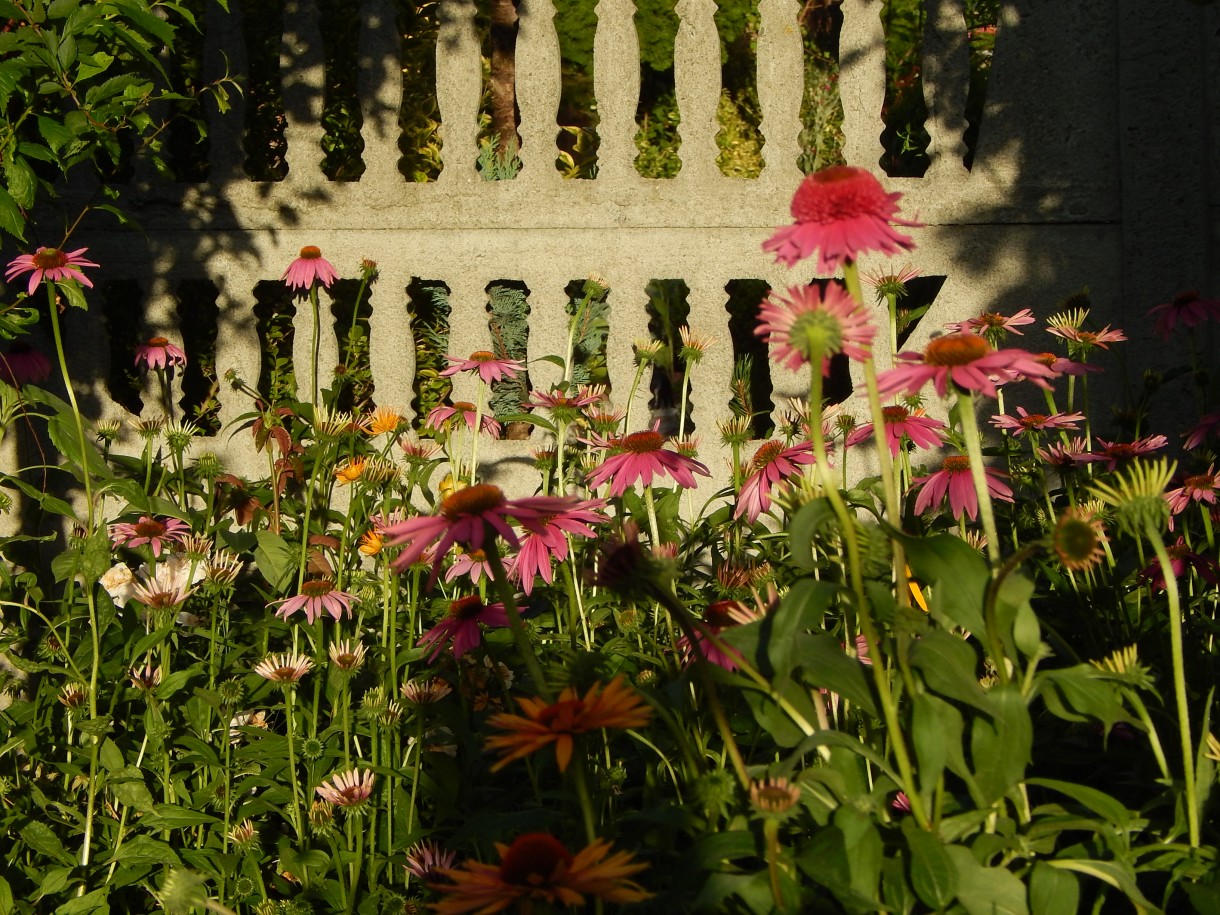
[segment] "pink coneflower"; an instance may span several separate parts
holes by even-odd
[[[270,654],[264,659],[254,666],[254,672],[268,681],[284,684],[295,684],[314,668],[314,663],[307,655],[289,653]]]
[[[111,525],[110,530],[111,541],[114,546],[124,546],[133,549],[146,544],[150,546],[154,557],[160,557],[163,548],[168,544],[180,543],[190,532],[190,526],[185,522],[175,518],[166,518],[159,520],[146,516],[142,516],[136,523],[124,522]]]
[[[170,343],[168,339],[160,336],[150,338],[146,343],[137,346],[134,361],[137,367],[143,366],[149,369],[164,369],[174,366],[186,366],[187,358],[183,349]]]
[[[970,318],[964,321],[946,324],[946,327],[960,333],[973,333],[985,336],[994,344],[1008,333],[1024,335],[1017,327],[1036,323],[1031,309],[1025,308],[1010,316],[1005,316],[997,312],[986,312],[977,317]]]
[[[939,505],[948,495],[952,514],[955,519],[960,519],[964,512],[972,521],[976,520],[979,508],[968,457],[961,455],[953,455],[945,458],[940,471],[914,479],[911,483],[922,487],[914,508],[916,514],[921,514],[930,508]],[[1011,488],[1003,481],[1007,475],[996,467],[984,466],[988,490],[992,498],[1010,502],[1014,501]]]
[[[991,423],[997,427],[1011,431],[1015,438],[1029,432],[1040,432],[1050,430],[1059,430],[1078,431],[1077,422],[1084,420],[1084,415],[1079,413],[1031,414],[1018,405],[1017,410],[1018,416],[1003,414],[992,416]]]
[[[744,514],[752,525],[762,513],[769,511],[771,504],[771,490],[775,484],[798,473],[800,466],[813,464],[815,459],[808,441],[786,449],[780,441],[772,440],[761,445],[755,453],[748,467],[748,476],[742,487],[733,518],[739,518]]]
[[[1047,328],[1047,332],[1067,340],[1078,347],[1080,352],[1086,353],[1094,347],[1109,349],[1108,343],[1127,341],[1127,338],[1122,330],[1113,329],[1108,325],[1100,331],[1086,331],[1069,324],[1064,324]]]
[[[830,283],[824,291],[815,285],[790,287],[787,297],[774,293],[761,304],[756,334],[775,347],[772,358],[779,364],[795,371],[812,359],[816,345],[822,357],[822,375],[829,374],[829,357],[841,352],[854,359],[862,361],[869,358],[871,345],[876,331],[865,308],[857,302],[838,284]]]
[[[1062,473],[1080,466],[1087,462],[1084,457],[1089,454],[1088,447],[1083,437],[1076,437],[1067,443],[1054,443],[1044,448],[1038,448],[1037,455],[1044,463]]]
[[[597,535],[592,525],[607,520],[600,510],[605,504],[604,500],[595,499],[578,503],[565,513],[549,518],[541,518],[520,536],[520,546],[505,569],[513,579],[519,582],[527,595],[531,593],[536,575],[540,575],[548,585],[553,581],[552,562],[563,562],[569,554],[569,536],[591,538]]]
[[[1061,375],[1080,376],[1087,374],[1096,374],[1103,373],[1104,369],[1099,366],[1075,361],[1051,352],[1043,352],[1036,355],[1035,359],[1044,366]]]
[[[1186,476],[1181,487],[1166,491],[1164,496],[1170,507],[1172,514],[1176,515],[1186,510],[1192,503],[1205,502],[1214,506],[1217,501],[1217,491],[1220,487],[1220,474],[1215,473],[1213,464],[1205,473]]]
[[[920,448],[938,448],[942,442],[941,431],[945,428],[944,423],[926,416],[922,409],[911,410],[900,405],[882,407],[886,441],[892,455],[897,456],[901,449],[902,441],[904,437]],[[872,437],[874,433],[874,423],[866,423],[859,426],[848,435],[845,445],[851,447]]]
[[[669,476],[682,487],[693,488],[696,484],[693,473],[711,476],[705,465],[681,454],[664,448],[665,437],[657,431],[640,431],[626,436],[617,444],[623,451],[608,458],[588,475],[587,482],[592,489],[610,481],[610,496],[618,496],[637,483],[650,487],[655,476]]]
[[[451,406],[441,405],[433,408],[427,416],[426,425],[433,429],[440,430],[445,429],[459,422],[464,422],[468,429],[473,431],[479,415],[476,406],[471,402],[458,401]],[[479,424],[481,429],[493,437],[500,437],[501,424],[491,415],[484,413]]]
[[[477,647],[481,639],[480,623],[490,627],[503,627],[508,625],[507,611],[502,603],[485,604],[479,596],[473,595],[453,600],[444,618],[418,640],[419,647],[433,647],[427,659],[429,663],[434,662],[447,644],[452,643],[453,656],[458,659],[467,651]]]
[[[484,551],[480,549],[460,553],[456,558],[445,574],[445,581],[448,583],[459,577],[464,575],[468,577],[472,584],[476,585],[484,578],[493,580],[493,574]]]
[[[1175,543],[1166,547],[1170,560],[1170,567],[1175,578],[1181,578],[1190,567],[1212,586],[1220,585],[1220,567],[1215,560],[1192,551],[1187,545],[1183,536],[1179,536]],[[1165,578],[1160,562],[1155,560],[1139,573],[1140,580],[1147,582],[1156,590],[1165,590]]]
[[[6,354],[0,354],[0,380],[18,389],[28,383],[41,383],[49,377],[52,366],[46,356],[22,341],[14,341]]]
[[[1168,439],[1163,435],[1152,435],[1130,442],[1113,442],[1098,438],[1097,443],[1098,447],[1092,451],[1081,454],[1077,459],[1083,463],[1105,462],[1107,471],[1114,471],[1120,463],[1160,450],[1168,445]]]
[[[1220,300],[1200,298],[1197,291],[1189,291],[1178,294],[1171,301],[1157,305],[1147,312],[1148,317],[1156,316],[1154,327],[1155,332],[1164,339],[1168,341],[1179,322],[1188,328],[1193,328],[1212,320],[1220,319]]]
[[[324,800],[338,807],[353,807],[361,805],[371,796],[375,781],[375,773],[369,770],[352,769],[346,772],[335,775],[315,788],[316,794]]]
[[[317,283],[324,287],[328,287],[339,277],[331,263],[322,257],[320,249],[315,246],[306,246],[300,249],[299,257],[293,261],[285,271],[281,278],[290,289],[310,290]]]
[[[707,633],[696,628],[693,641],[684,635],[674,643],[684,668],[696,660],[703,660],[729,671],[735,671],[743,656],[732,646],[720,647],[709,638]],[[708,605],[700,618],[712,636],[717,636],[725,629],[754,622],[762,618],[764,609],[752,609],[742,601],[732,600],[719,600]]]
[[[446,360],[451,364],[439,373],[443,377],[449,377],[463,372],[478,374],[481,380],[486,384],[516,377],[521,374],[525,364],[519,360],[496,357],[494,353],[487,351],[476,351],[466,359],[445,355]]]
[[[78,269],[84,267],[100,267],[97,263],[86,260],[81,256],[89,249],[81,248],[68,253],[56,248],[40,247],[35,253],[20,255],[13,259],[8,265],[5,276],[6,281],[10,281],[26,273],[32,273],[28,286],[28,294],[33,295],[38,286],[45,279],[51,281],[75,280],[83,286],[93,288],[93,283]]]
[[[1205,442],[1220,424],[1220,411],[1204,415],[1199,420],[1186,434],[1184,446],[1187,450],[1192,450]]]
[[[898,203],[901,193],[886,193],[880,182],[864,169],[836,165],[807,176],[797,190],[791,204],[791,212],[796,224],[778,229],[762,246],[764,251],[775,253],[777,262],[790,266],[818,251],[817,271],[820,275],[834,273],[844,262],[855,261],[863,252],[878,251],[890,256],[914,248],[913,239],[896,231],[892,224],[917,228],[921,223],[898,219]]]
[[[584,408],[600,403],[606,398],[605,389],[600,386],[592,387],[583,386],[573,395],[557,389],[550,392],[533,391],[528,406],[546,409],[556,422],[566,424],[574,422],[581,418]]]
[[[274,602],[270,606],[280,604],[275,616],[285,619],[299,610],[304,612],[308,623],[314,623],[324,612],[337,621],[344,616],[350,616],[352,604],[356,599],[354,595],[337,589],[334,580],[328,577],[306,580],[301,586],[300,594]]]
[[[878,377],[878,390],[883,396],[903,392],[913,397],[931,380],[939,396],[945,396],[951,388],[978,391],[992,397],[997,397],[996,384],[1011,380],[1018,374],[1044,388],[1050,388],[1045,379],[1054,377],[1057,373],[1038,362],[1034,354],[1018,349],[994,350],[985,338],[970,334],[950,334],[930,341],[922,354],[902,353],[897,357],[907,363],[883,373]]]
[[[437,843],[430,840],[423,840],[412,845],[406,852],[406,862],[403,866],[411,875],[423,881],[434,881],[441,877],[440,871],[453,867],[456,857],[455,852],[443,850]]]
[[[483,548],[489,532],[498,533],[515,549],[519,546],[519,540],[508,520],[515,519],[528,530],[536,531],[573,511],[580,511],[584,503],[573,497],[538,496],[509,501],[498,487],[488,484],[478,484],[452,493],[442,501],[439,514],[420,516],[389,525],[385,530],[390,546],[405,546],[392,566],[400,572],[418,560],[431,545],[437,544],[429,588],[434,583],[444,556],[455,542],[471,550]]]

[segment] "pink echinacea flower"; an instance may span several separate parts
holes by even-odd
[[[1018,374],[1044,388],[1050,388],[1046,379],[1055,377],[1058,373],[1042,364],[1033,353],[1018,349],[995,350],[985,338],[970,334],[950,334],[931,340],[922,354],[902,353],[898,357],[904,364],[883,373],[878,378],[878,389],[883,396],[901,392],[915,396],[930,380],[941,397],[946,396],[950,388],[981,392],[991,397],[997,397],[996,384],[1012,380]]]
[[[779,228],[762,246],[764,251],[775,253],[777,262],[790,266],[818,251],[817,272],[821,274],[834,273],[843,263],[857,260],[861,252],[878,251],[890,256],[914,248],[914,240],[894,230],[893,224],[917,228],[921,223],[898,219],[898,203],[901,193],[887,193],[878,180],[862,168],[836,165],[807,176],[798,188],[791,203],[794,225]]]
[[[1182,482],[1182,486],[1165,492],[1164,496],[1171,509],[1172,514],[1177,515],[1184,511],[1193,503],[1205,503],[1216,506],[1217,492],[1220,488],[1220,474],[1215,473],[1213,464],[1204,473],[1187,476]]]
[[[1200,298],[1197,291],[1188,291],[1176,295],[1171,301],[1155,306],[1146,313],[1150,317],[1155,316],[1154,331],[1164,339],[1168,341],[1179,322],[1188,328],[1193,328],[1210,321],[1220,319],[1220,300]]]
[[[175,518],[167,518],[159,520],[142,515],[137,522],[122,522],[111,525],[110,530],[111,541],[114,546],[125,546],[133,549],[146,544],[150,545],[154,557],[160,557],[163,547],[167,544],[180,543],[190,531],[190,526],[185,522]]]
[[[815,459],[808,441],[786,449],[779,441],[770,440],[759,447],[749,465],[749,475],[742,486],[733,518],[739,518],[744,514],[752,525],[761,514],[769,510],[771,505],[771,490],[776,483],[799,472],[800,466],[813,464]]]
[[[521,374],[524,365],[519,359],[500,359],[488,351],[479,351],[471,354],[468,360],[446,355],[450,365],[439,373],[444,378],[464,372],[478,374],[481,380],[487,384],[497,381],[514,378]]]
[[[837,283],[831,283],[823,290],[814,285],[789,288],[787,297],[774,293],[761,304],[756,334],[775,346],[772,358],[779,364],[795,371],[811,360],[815,343],[822,353],[822,375],[829,374],[829,357],[841,352],[860,362],[868,358],[876,331],[865,308],[857,302]]]
[[[160,336],[151,337],[146,343],[137,346],[135,356],[135,365],[138,367],[142,365],[150,369],[164,369],[174,366],[186,366],[187,358],[183,349],[170,343],[167,338]]]
[[[968,457],[961,455],[951,455],[944,459],[941,470],[915,479],[911,482],[922,487],[914,508],[916,514],[921,514],[928,509],[938,505],[948,496],[952,513],[955,519],[960,519],[964,512],[972,521],[977,519],[979,508]],[[995,467],[986,466],[987,486],[991,497],[1002,501],[1013,502],[1012,490],[1003,480],[1007,475]]]
[[[19,255],[9,263],[5,276],[6,281],[10,281],[26,273],[31,273],[27,294],[32,295],[44,278],[51,281],[75,280],[84,286],[92,288],[93,283],[78,269],[84,267],[100,267],[97,263],[86,260],[81,256],[89,249],[81,248],[68,253],[56,248],[41,247],[33,254]]]
[[[1028,432],[1039,432],[1049,430],[1061,430],[1074,431],[1078,430],[1077,422],[1084,420],[1084,415],[1080,413],[1030,414],[1024,408],[1017,406],[1018,416],[1003,414],[993,416],[990,422],[998,428],[1009,430],[1016,438]]]
[[[492,627],[504,627],[508,625],[507,611],[502,603],[485,604],[477,594],[451,601],[447,614],[431,629],[419,638],[417,644],[421,647],[431,647],[432,651],[427,658],[428,663],[434,662],[447,644],[452,643],[453,657],[458,658],[478,645],[481,639],[480,623]]]
[[[475,405],[469,402],[459,401],[450,406],[441,405],[432,409],[427,416],[426,424],[429,428],[440,430],[462,421],[470,430],[474,430],[479,414]],[[501,425],[490,413],[484,413],[479,424],[482,431],[494,437],[500,437]]]
[[[693,473],[710,476],[707,467],[694,459],[664,448],[665,437],[657,431],[640,431],[628,435],[616,444],[623,451],[609,457],[587,476],[589,488],[596,488],[609,481],[611,496],[618,496],[637,483],[647,486],[652,485],[655,476],[669,476],[682,487],[693,488],[696,484]]]
[[[311,245],[301,248],[298,256],[285,271],[281,278],[289,288],[307,291],[317,283],[327,288],[338,278],[334,266],[322,256],[319,248]]]
[[[1025,308],[1008,317],[997,312],[985,312],[981,315],[964,321],[947,324],[946,327],[960,333],[973,333],[986,336],[995,344],[996,338],[1008,333],[1024,335],[1017,327],[1036,323],[1031,309]]]
[[[926,416],[922,409],[911,410],[900,405],[882,407],[886,441],[892,456],[896,456],[900,453],[902,440],[905,436],[917,447],[929,449],[939,447],[942,442],[941,431],[945,428],[944,423]],[[844,443],[848,448],[872,437],[874,433],[874,423],[865,423],[851,432]]]
[[[308,622],[312,624],[324,613],[329,614],[335,621],[351,614],[351,608],[355,595],[336,589],[334,579],[326,577],[304,581],[298,595],[275,602],[281,604],[275,615],[285,619],[299,610],[303,611]]]
[[[1129,442],[1118,442],[1108,441],[1100,438],[1096,440],[1098,447],[1091,451],[1078,455],[1077,460],[1082,463],[1105,462],[1107,471],[1113,471],[1122,463],[1158,451],[1168,445],[1168,439],[1163,435],[1151,435]]]

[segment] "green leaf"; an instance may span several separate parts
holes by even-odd
[[[73,143],[76,139],[76,134],[59,121],[51,117],[39,116],[37,120],[38,129],[42,137],[53,152],[58,153],[65,147]]]
[[[274,590],[281,591],[289,584],[296,570],[297,555],[279,535],[262,529],[256,533],[258,545],[254,555],[257,566]]]
[[[77,75],[78,80],[86,80],[105,72],[115,60],[114,56],[103,51],[99,51],[93,54],[80,54]]]
[[[1161,913],[1159,909],[1143,896],[1135,882],[1135,874],[1129,865],[1115,861],[1101,861],[1085,859],[1056,859],[1045,862],[1051,867],[1075,872],[1091,876],[1123,892],[1139,911],[1150,913]]]
[[[54,285],[67,301],[70,306],[84,310],[88,310],[88,305],[83,288],[76,280],[56,281]],[[90,441],[87,445],[88,450],[96,452]]]
[[[197,672],[195,669],[182,669],[173,672],[164,679],[157,689],[157,698],[162,701],[167,700],[184,687]]]
[[[38,896],[40,898],[60,892],[68,885],[73,871],[72,867],[51,868],[45,872],[39,885]]]
[[[10,886],[4,878],[0,876],[0,915],[11,915],[15,912],[14,899]]]
[[[99,750],[99,757],[103,767],[109,772],[113,773],[122,769],[126,766],[122,753],[112,739],[106,737],[103,741]]]
[[[987,694],[979,684],[978,675],[979,658],[974,648],[966,641],[942,629],[932,629],[921,638],[914,641],[910,650],[910,662],[921,674],[928,688],[946,698],[954,699],[984,711],[990,711]]]
[[[138,835],[121,844],[109,860],[145,865],[150,864],[161,864],[173,866],[181,866],[181,859],[166,842],[144,835]]]
[[[956,897],[958,883],[957,870],[944,845],[938,837],[920,828],[910,816],[903,820],[902,829],[910,854],[910,879],[915,892],[924,904],[934,909],[943,909]]]
[[[40,821],[32,821],[24,826],[20,832],[21,837],[28,846],[35,851],[52,858],[66,866],[72,866],[76,863],[74,857],[64,846],[58,836],[44,823]]]
[[[1119,686],[1091,664],[1082,664],[1071,667],[1039,672],[1036,678],[1037,690],[1051,712],[1061,718],[1072,721],[1085,721],[1089,716],[1102,722],[1107,731],[1117,722],[1129,720],[1122,706]]]
[[[812,571],[817,567],[813,552],[813,542],[819,530],[834,522],[834,513],[829,498],[822,497],[812,500],[801,507],[789,522],[791,559],[795,565],[807,571]]]
[[[945,848],[956,868],[959,883],[956,897],[968,915],[1029,915],[1025,887],[1015,875],[1003,868],[981,866],[968,848],[956,845]]]
[[[971,755],[979,806],[989,806],[1001,797],[1022,779],[1031,757],[1033,733],[1031,719],[1023,697],[1015,686],[995,687],[988,695],[992,718],[980,716],[974,720],[971,732]]]
[[[6,190],[0,187],[0,229],[6,232],[21,241],[25,241],[25,219],[18,206]]]
[[[1034,864],[1029,882],[1029,899],[1032,915],[1076,915],[1079,909],[1080,888],[1078,879],[1071,873],[1051,867],[1047,863],[1039,861]]]
[[[934,619],[947,627],[957,626],[971,632],[983,632],[982,608],[990,576],[986,562],[979,553],[958,537],[947,534],[918,538],[894,532],[893,536],[903,543],[907,561],[915,578],[932,586],[932,598],[929,610]]]
[[[154,809],[154,800],[143,780],[143,774],[140,769],[133,766],[127,766],[111,775],[107,786],[119,802],[140,812],[146,813]]]
[[[865,675],[865,665],[858,660],[847,656],[836,638],[827,634],[804,635],[792,642],[799,650],[802,667],[802,681],[809,685],[823,688],[840,695],[874,717],[880,717],[869,678]]]
[[[33,206],[36,188],[36,179],[33,171],[24,158],[19,156],[15,156],[4,162],[4,171],[7,189],[13,200],[21,207],[27,209]]]
[[[1040,786],[1064,794],[1105,819],[1121,831],[1128,831],[1131,826],[1131,812],[1119,801],[1106,793],[1084,785],[1047,778],[1029,778],[1026,784]]]
[[[88,893],[82,896],[72,898],[55,910],[55,915],[95,915],[110,915],[111,909],[107,899],[108,891],[105,887]]]
[[[154,829],[176,829],[191,826],[221,822],[218,818],[202,812],[171,804],[156,804],[141,820],[141,824]]]

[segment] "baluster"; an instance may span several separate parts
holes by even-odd
[[[681,175],[688,180],[702,180],[719,173],[716,166],[717,150],[715,139],[718,128],[716,116],[721,88],[720,77],[720,42],[714,20],[715,0],[678,0],[676,11],[680,20],[675,42],[674,74],[676,95],[680,116],[679,134],[681,138]]]
[[[441,0],[439,35],[437,45],[437,99],[441,117],[442,155],[443,169],[439,179],[441,183],[476,181],[477,118],[482,85],[480,45],[474,27],[474,0]]]
[[[804,80],[803,44],[795,4],[790,0],[759,0],[760,27],[757,43],[757,87],[762,115],[760,130],[764,137],[764,159],[767,178],[779,184],[795,186],[800,177],[798,162],[800,152],[799,137],[801,129],[800,117]]]
[[[397,171],[399,130],[398,115],[402,100],[401,39],[397,26],[393,0],[362,0],[362,25],[359,41],[360,72],[359,77],[359,94],[362,109],[365,171],[361,182],[400,183],[402,179]]]
[[[877,0],[844,0],[842,5],[843,23],[840,35],[840,68],[839,81],[843,111],[844,155],[848,164],[876,170],[881,153],[880,136],[884,127],[881,117],[885,88],[885,54],[884,33],[880,19],[881,2]]]
[[[613,406],[617,409],[631,409],[631,424],[627,431],[632,432],[650,428],[649,409],[651,369],[646,367],[633,402],[628,400],[636,370],[633,343],[650,339],[647,327],[649,319],[646,288],[651,277],[636,270],[608,271],[609,291],[609,331],[607,341],[607,364],[611,383]]]
[[[448,354],[464,360],[474,352],[490,350],[487,307],[488,303],[487,287],[491,282],[483,275],[464,274],[451,280],[445,277],[450,289],[449,343]],[[453,377],[453,390],[452,399],[475,402],[477,396],[476,385],[477,379],[466,373],[460,373]]]
[[[312,0],[290,0],[285,4],[280,63],[285,115],[285,135],[289,168],[288,181],[296,185],[313,186],[322,179],[320,167],[324,131],[321,124],[324,83],[324,59],[317,4]]]
[[[548,264],[540,263],[538,269],[531,269],[523,279],[529,291],[529,333],[527,350],[531,387],[540,390],[548,390],[563,379],[563,370],[549,362],[542,361],[545,357],[564,356],[566,349],[570,319],[566,311],[567,297],[564,289],[571,277],[564,265],[554,261]]]
[[[594,87],[599,120],[598,179],[613,181],[629,181],[639,177],[633,165],[638,152],[634,142],[638,129],[636,114],[640,92],[640,60],[639,41],[633,18],[635,11],[634,0],[599,0],[596,8],[598,23],[594,45]]]
[[[531,182],[557,183],[559,175],[555,167],[557,152],[557,116],[561,93],[561,59],[559,42],[554,22],[555,9],[551,0],[520,0],[516,61],[516,88],[520,117],[519,133],[521,138],[525,178]]]
[[[206,106],[207,113],[210,168],[208,182],[218,186],[245,179],[243,140],[246,104],[244,94],[231,85],[225,88],[231,110],[223,114],[215,102],[209,101]],[[241,0],[231,0],[229,13],[225,13],[218,3],[208,3],[204,18],[205,37],[204,64],[205,79],[214,80],[225,74],[236,75],[248,73],[246,47],[241,26]]]
[[[963,174],[965,157],[967,151],[964,138],[966,97],[969,80],[969,53],[963,9],[955,0],[925,0],[926,20],[923,39],[922,82],[928,113],[926,128],[931,136],[928,151],[930,157],[929,176],[944,174]]]
[[[416,370],[416,360],[414,340],[411,328],[412,317],[408,315],[406,290],[412,278],[410,271],[399,258],[392,258],[379,269],[377,281],[370,288],[369,348],[370,367],[376,386],[377,401],[394,406],[410,419],[409,407],[414,395],[412,385]]]
[[[703,463],[713,466],[707,459],[716,439],[716,421],[724,418],[727,414],[726,406],[730,396],[733,362],[733,349],[728,330],[725,286],[727,281],[719,276],[687,278],[690,310],[688,321],[692,333],[697,337],[711,339],[711,343],[697,364],[692,367],[690,396],[693,406],[691,418],[702,442],[701,450],[705,451]],[[687,423],[688,434],[692,426]]]
[[[243,252],[221,250],[212,254],[207,263],[207,271],[218,287],[218,307],[215,363],[222,372],[231,371],[251,388],[257,388],[261,367],[261,350],[253,309],[256,301],[254,291],[260,276],[248,266],[253,261]],[[232,436],[222,435],[215,442],[217,452],[228,471],[238,475],[252,476],[266,473],[266,458],[251,447],[251,439],[248,434]],[[237,428],[241,415],[252,409],[249,400],[238,391],[221,398],[218,418],[222,429]]]

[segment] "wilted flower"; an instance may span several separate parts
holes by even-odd
[[[120,562],[103,574],[99,582],[115,604],[120,607],[125,606],[134,593],[136,578],[132,570],[124,563]]]
[[[139,582],[132,588],[131,597],[151,609],[168,609],[184,603],[194,592],[194,586],[203,578],[204,572],[202,566],[179,553],[168,556],[151,570],[147,565],[141,565]]]

